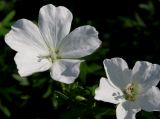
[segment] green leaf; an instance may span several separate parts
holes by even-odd
[[[2,11],[5,7],[5,2],[4,1],[0,1],[0,11]]]
[[[134,24],[138,26],[145,27],[146,26],[144,22],[138,14],[136,12],[135,16],[136,20],[136,24]]]
[[[24,86],[28,86],[29,85],[29,81],[25,78],[23,78],[16,74],[14,74],[12,75],[15,80],[19,81],[20,85]]]
[[[85,82],[87,76],[88,70],[86,62],[82,62],[84,63],[81,63],[80,70],[81,68],[80,76],[79,76],[83,83],[84,82]]]
[[[76,100],[78,101],[82,101],[86,100],[86,98],[82,96],[78,95],[77,97],[76,95]]]
[[[10,26],[11,25],[11,21],[15,15],[15,11],[11,11],[3,20],[1,23],[5,26]]]
[[[54,93],[55,93],[57,97],[62,97],[64,99],[68,99],[69,97],[59,91],[54,91]]]
[[[94,63],[88,66],[88,73],[93,73],[103,68],[99,65]]]
[[[115,110],[106,108],[105,110],[100,112],[95,115],[95,118],[98,119],[103,119],[102,116],[106,116],[104,115],[111,116],[115,116]],[[97,109],[98,109],[98,108],[97,107]],[[101,109],[102,109],[102,108],[101,107]]]
[[[152,14],[154,14],[155,11],[153,3],[150,1],[149,0],[148,4],[141,4],[140,3],[139,8],[146,10]]]
[[[9,30],[12,23],[12,20],[15,15],[15,11],[11,11],[11,12],[7,14],[7,15],[0,23],[0,36],[4,36]],[[8,27],[9,27],[9,28],[8,29]]]
[[[9,110],[6,106],[3,106],[0,102],[0,109],[7,117],[11,117],[11,114]]]
[[[52,89],[50,84],[47,90],[43,95],[42,97],[45,98],[49,97],[52,93]]]

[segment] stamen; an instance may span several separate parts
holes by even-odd
[[[138,85],[134,83],[130,83],[130,85],[129,83],[124,91],[123,91],[125,99],[131,101],[135,101],[137,97],[138,91]]]
[[[55,60],[60,58],[58,55],[58,51],[56,51],[49,49],[49,53],[51,54],[44,56],[38,56],[38,62],[40,62],[42,61],[40,60],[47,59],[51,62],[54,62]]]

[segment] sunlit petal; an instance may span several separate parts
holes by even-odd
[[[100,46],[101,42],[98,38],[98,33],[94,27],[88,26],[83,26],[78,28],[77,28],[73,31],[65,38],[60,46],[59,51],[60,56],[63,58],[80,58],[91,54],[92,53]]]
[[[27,51],[23,53],[18,52],[20,53],[17,53],[14,59],[17,65],[18,70],[19,74],[23,77],[28,76],[34,73],[38,72],[42,72],[48,70],[51,66],[52,65],[51,62],[50,62],[46,59],[42,59],[41,61],[38,57],[38,54],[33,51]]]
[[[150,112],[151,111],[160,111],[160,91],[157,87],[153,86],[149,89],[145,91],[147,92],[144,92],[143,96],[142,94],[141,97],[139,99],[139,104],[143,110]]]
[[[48,53],[48,51],[47,47],[45,43],[37,26],[30,21],[26,19],[22,19],[18,20],[12,27],[12,30],[5,36],[5,40],[8,45],[13,49],[19,52],[21,52],[25,51],[29,49],[35,51],[40,54],[44,54]]]
[[[99,86],[95,91],[95,97],[93,97],[97,100],[100,100],[105,102],[109,102],[112,103],[117,104],[123,101],[124,101],[123,94],[118,88],[112,86],[108,80],[109,79],[103,78],[102,79],[101,77]]]
[[[136,119],[136,113],[140,111],[141,110],[140,107],[139,107],[133,103],[131,103],[127,101],[122,103],[121,103],[117,106],[116,113],[117,119]]]
[[[105,59],[103,63],[104,65],[105,70],[108,78],[109,82],[117,87],[119,87],[122,91],[130,81],[131,72],[128,68],[128,66],[126,62],[121,58],[113,58],[111,59]]]
[[[78,76],[80,71],[79,70],[80,65],[81,61],[79,60],[63,59],[59,60],[58,60],[53,63],[50,74],[51,74],[51,76],[54,80],[69,84],[74,82],[74,81]]]
[[[160,79],[160,66],[156,64],[153,64],[148,62],[142,61],[143,62],[137,61],[132,71],[132,80],[136,81],[136,82],[141,84],[143,88],[145,88],[144,90],[149,88],[153,86],[155,86],[159,83]]]
[[[44,6],[40,9],[39,16],[39,26],[42,34],[47,45],[51,45],[52,47],[57,48],[66,35],[69,33],[72,19],[73,17],[71,12],[66,8],[62,6],[57,7],[53,6],[55,5],[49,4]]]

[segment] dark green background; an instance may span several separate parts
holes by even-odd
[[[23,119],[105,119],[116,118],[115,111],[116,105],[108,103],[100,102],[94,100],[94,89],[98,86],[100,77],[106,77],[102,62],[105,58],[120,57],[124,58],[128,63],[130,68],[132,68],[137,60],[143,60],[158,64],[160,64],[160,0],[108,0],[104,1],[100,0],[0,0],[0,119],[12,118]],[[48,71],[42,73],[38,73],[26,78],[22,78],[18,75],[16,65],[13,59],[16,52],[10,49],[4,42],[4,35],[9,31],[12,24],[18,19],[25,18],[37,22],[39,9],[44,5],[48,4],[50,3],[56,6],[66,6],[73,14],[72,30],[80,26],[89,24],[95,27],[99,32],[99,38],[103,42],[100,48],[96,52],[89,56],[84,58],[86,61],[81,64],[81,73],[74,83],[70,85],[62,84],[51,79]],[[146,112],[142,111],[137,114],[137,119],[160,119],[160,112]]]

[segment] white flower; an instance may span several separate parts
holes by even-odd
[[[39,14],[38,27],[30,21],[26,19],[20,19],[12,26],[12,30],[5,36],[5,42],[13,49],[18,52],[17,53],[14,59],[17,65],[18,70],[19,74],[23,77],[28,76],[36,72],[42,72],[50,69],[51,77],[55,80],[69,84],[73,82],[78,77],[79,73],[79,68],[81,60],[77,59],[83,57],[92,53],[100,46],[101,42],[98,38],[98,33],[94,27],[88,26],[82,26],[76,29],[69,34],[71,24],[73,16],[71,12],[66,8],[62,6],[56,7],[50,4],[42,7],[40,10]]]
[[[114,58],[112,59],[108,59],[104,60],[104,67],[108,78],[101,78],[99,87],[96,89],[95,94],[95,99],[116,104],[118,104],[116,111],[116,113],[117,119],[135,119],[135,117],[136,113],[140,111],[142,109],[149,112],[152,111],[160,111],[160,91],[156,86],[158,83],[160,79],[160,66],[156,64],[152,64],[148,62],[142,61],[143,62],[137,61],[132,71],[129,69],[127,64],[123,59],[119,58]]]

